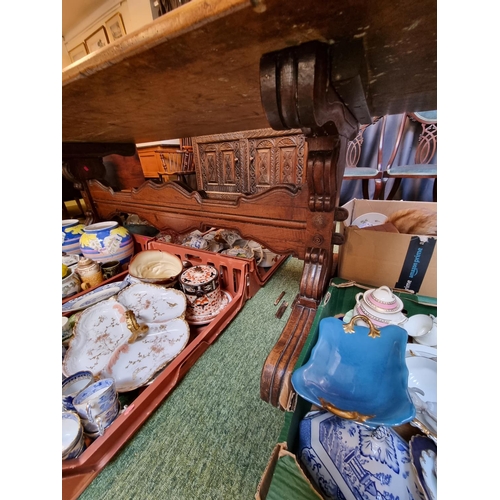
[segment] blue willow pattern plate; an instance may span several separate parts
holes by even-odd
[[[319,335],[308,362],[294,372],[291,379],[294,389],[302,398],[343,418],[360,422],[369,427],[400,425],[410,421],[415,417],[416,411],[408,391],[408,377],[409,373],[405,360],[405,350],[407,342],[407,332],[402,328],[393,324],[379,329],[354,324],[357,318],[370,322],[365,316],[354,316],[349,324],[344,324],[340,319],[328,317],[321,320],[319,326]]]
[[[69,312],[76,312],[86,308],[110,297],[116,294],[126,286],[128,286],[129,282],[122,281],[107,284],[93,290],[84,295],[69,301],[62,305],[62,313]]]

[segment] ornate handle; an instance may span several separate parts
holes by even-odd
[[[380,337],[380,330],[376,328],[368,317],[364,315],[354,315],[348,323],[343,325],[344,332],[351,334],[355,332],[354,327],[356,320],[360,319],[366,322],[369,326],[369,332],[368,336],[374,338]]]
[[[138,339],[143,338],[147,333],[149,329],[149,326],[145,324],[139,325],[135,316],[134,312],[131,310],[127,310],[125,313],[127,328],[131,331],[132,335],[130,337],[128,341],[129,344],[134,343]]]
[[[356,411],[352,411],[342,410],[338,408],[331,403],[327,401],[320,397],[319,400],[323,408],[328,411],[342,418],[355,421],[364,422],[372,418],[376,415],[363,415]]]

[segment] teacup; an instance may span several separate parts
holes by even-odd
[[[428,315],[432,320],[433,325],[430,331],[421,336],[415,338],[415,342],[432,347],[437,347],[437,317],[432,315]]]
[[[70,268],[70,272],[62,281],[62,297],[63,299],[71,296],[81,291],[81,281],[79,276],[74,269]]]
[[[84,430],[86,435],[93,439],[104,434],[105,429],[109,427],[119,414],[121,407],[119,399],[117,398],[114,404],[109,409],[104,412],[99,413],[95,413],[91,410],[89,410],[88,415],[89,418],[80,417]]]
[[[408,335],[414,338],[421,337],[430,332],[433,327],[433,320],[430,315],[422,314],[416,314],[409,317],[407,322],[405,323],[404,328],[407,331]]]
[[[266,248],[263,248],[263,256],[261,260],[258,264],[259,267],[266,267],[264,268],[272,267],[276,261],[278,254],[275,253]]]
[[[188,247],[189,246],[196,249],[204,250],[208,248],[209,244],[209,242],[204,238],[200,236],[196,236],[198,237],[192,237],[188,243]]]
[[[73,412],[66,412],[62,411],[62,460],[68,460],[76,458],[84,451],[85,447],[83,428],[79,416]]]
[[[111,378],[106,378],[97,381],[88,386],[83,390],[79,392],[73,400],[73,405],[80,416],[88,420],[92,420],[92,415],[96,415],[105,412],[114,406],[118,397],[114,380]]]
[[[110,262],[102,263],[101,265],[101,269],[104,281],[105,280],[107,280],[116,275],[120,273],[121,269],[121,263],[118,261],[108,261]]]
[[[62,405],[64,410],[71,411],[77,411],[73,404],[74,398],[83,390],[95,381],[93,374],[89,371],[80,371],[66,378],[62,382]]]

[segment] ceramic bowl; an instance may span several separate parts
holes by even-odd
[[[437,318],[432,315],[429,315],[432,320],[432,327],[430,331],[421,336],[415,337],[415,342],[424,345],[435,347],[437,346]]]
[[[392,313],[381,313],[370,308],[363,299],[357,297],[357,302],[353,309],[354,314],[367,316],[372,321],[375,326],[382,327],[390,325],[397,325],[401,326],[404,325],[408,318],[402,312]],[[366,325],[366,323],[359,319],[357,324]],[[358,296],[362,296],[361,292]]]
[[[381,426],[375,429],[371,429],[364,426],[338,417],[327,412],[311,412],[300,422],[297,457],[317,486],[324,499],[398,499],[403,500],[420,499],[416,475],[411,466],[408,444],[390,427]]]
[[[291,380],[294,389],[301,397],[342,417],[360,422],[367,426],[374,427],[381,425],[395,426],[408,422],[414,418],[416,412],[408,392],[408,370],[405,361],[407,338],[406,331],[393,324],[380,329],[380,331],[355,324],[357,316],[353,316],[349,324],[345,324],[339,319],[332,317],[323,318],[319,324],[319,335],[308,362],[293,372]]]
[[[164,286],[174,286],[183,269],[182,261],[175,255],[159,250],[144,250],[133,257],[131,261],[128,269],[130,276],[134,277],[142,282],[156,284]]]
[[[431,331],[433,327],[433,321],[431,315],[421,314],[416,314],[409,317],[407,322],[404,325],[405,330],[407,331],[408,335],[414,338],[423,336]]]
[[[68,412],[62,411],[62,458],[63,460],[75,458],[82,452],[82,442],[84,442],[83,429],[79,416],[73,412]]]
[[[62,407],[68,411],[76,411],[73,402],[74,398],[84,389],[94,382],[95,382],[95,378],[90,371],[80,371],[66,378],[62,382]]]

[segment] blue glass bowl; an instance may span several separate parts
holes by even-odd
[[[304,399],[341,417],[361,423],[371,427],[400,425],[410,421],[415,417],[416,411],[408,391],[408,370],[405,360],[405,353],[407,341],[407,332],[399,326],[391,325],[376,330],[366,316],[354,316],[348,324],[334,317],[325,318],[320,321],[318,341],[312,350],[310,358],[306,364],[293,372],[291,379],[294,389]],[[354,324],[359,318],[363,320],[369,327]]]

